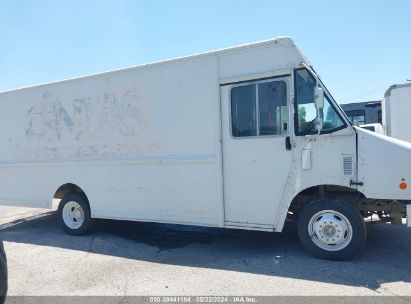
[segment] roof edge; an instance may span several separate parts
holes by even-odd
[[[103,76],[112,73],[124,71],[130,71],[139,68],[152,67],[157,65],[170,63],[177,62],[184,60],[188,60],[194,58],[220,54],[224,54],[224,53],[238,50],[258,47],[273,44],[277,44],[281,46],[290,47],[296,47],[296,46],[292,38],[288,36],[279,36],[277,37],[268,39],[249,43],[241,44],[224,48],[208,51],[177,57],[162,60],[140,64],[138,65],[122,68],[90,74],[79,76],[43,83],[25,86],[4,91],[0,91],[0,94],[6,93],[10,93],[16,91],[27,89],[42,87],[42,86],[58,84],[66,82],[84,79],[96,76]]]
[[[403,84],[395,84],[390,86],[386,91],[384,95],[384,98],[391,96],[392,89],[393,90],[398,88],[411,87],[411,83],[405,83]]]

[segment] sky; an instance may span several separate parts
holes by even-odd
[[[281,36],[291,36],[300,49],[313,65],[336,100],[341,103],[381,100],[389,86],[411,80],[411,1],[363,0],[328,1],[316,0],[307,1],[287,0],[145,0],[0,0],[0,91],[7,90],[132,66]]]

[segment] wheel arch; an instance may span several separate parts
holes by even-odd
[[[321,198],[327,196],[339,197],[352,202],[366,198],[364,194],[356,189],[345,186],[329,184],[324,184],[308,187],[298,192],[290,202],[288,208],[288,212],[294,212],[298,213],[305,205],[317,197]]]
[[[81,187],[74,183],[69,182],[64,184],[57,188],[52,198],[52,208],[53,210],[57,210],[61,200],[66,194],[70,193],[74,193],[83,195],[86,199],[91,209],[91,207],[88,198],[85,191]]]
[[[284,226],[285,222],[288,217],[293,219],[297,217],[299,213],[305,205],[317,197],[327,196],[337,196],[342,197],[350,201],[357,199],[362,199],[366,198],[364,194],[357,190],[347,186],[332,184],[322,184],[318,185],[312,185],[300,190],[294,194],[290,195],[288,200],[283,202],[282,206],[279,210],[275,222],[275,231],[281,232]]]

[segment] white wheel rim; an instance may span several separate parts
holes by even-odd
[[[327,251],[338,251],[348,246],[352,239],[353,233],[352,227],[350,221],[342,214],[333,210],[323,210],[313,215],[310,220],[308,227],[308,232],[314,244],[320,248]]]
[[[64,224],[71,229],[77,229],[81,227],[84,221],[84,212],[81,206],[77,202],[73,201],[68,201],[65,205],[62,212]]]

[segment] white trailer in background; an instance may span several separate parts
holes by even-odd
[[[411,142],[411,83],[405,83],[407,84],[393,85],[387,90],[384,96],[382,103],[383,125],[385,130],[385,134],[389,136],[409,142]]]
[[[399,223],[406,214],[406,201],[411,199],[411,144],[390,138],[352,126],[310,65],[290,38],[282,37],[261,42],[110,72],[0,93],[0,203],[22,206],[52,207],[52,201],[57,202],[61,224],[66,232],[75,235],[88,232],[97,218],[133,220],[281,232],[287,216],[298,219],[298,233],[302,243],[309,252],[321,258],[336,259],[350,258],[362,248],[366,237],[364,219],[377,212],[392,223]]]

